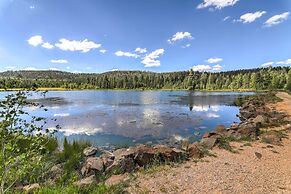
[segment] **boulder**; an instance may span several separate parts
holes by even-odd
[[[34,184],[24,186],[23,189],[24,192],[27,193],[31,193],[38,189],[40,189],[40,185],[38,183],[34,183]]]
[[[188,153],[190,158],[200,159],[201,158],[204,156],[203,152],[201,150],[200,148],[199,150],[198,143],[192,143],[194,144],[190,144],[188,148]]]
[[[135,164],[133,159],[135,155],[135,149],[133,146],[132,148],[124,149],[126,148],[119,149],[113,152],[114,158],[114,160],[112,164],[108,167],[107,166],[106,172],[118,174],[127,172],[131,172],[135,170]]]
[[[225,126],[223,125],[217,125],[215,129],[215,132],[219,134],[224,134],[227,130]]]
[[[92,156],[97,154],[98,150],[98,148],[94,147],[88,147],[83,150],[83,154],[87,157]]]
[[[104,151],[104,153],[99,157],[102,158],[105,169],[106,168],[112,165],[114,161],[115,157],[116,156],[112,155],[114,154],[108,151]]]
[[[129,180],[129,176],[126,172],[125,174],[119,175],[113,175],[105,181],[105,185],[109,187],[115,185],[116,185]]]
[[[48,178],[52,180],[53,181],[57,180],[58,179],[62,176],[64,171],[62,165],[60,164],[56,164],[58,165],[54,165],[48,172]]]
[[[97,183],[95,176],[96,175],[92,175],[90,176],[80,180],[73,183],[73,185],[80,187],[88,186],[94,184],[92,183]]]
[[[167,146],[163,145],[156,145],[153,151],[158,154],[159,157],[161,161],[177,161],[184,157],[184,155],[185,153],[181,150],[174,148],[173,149]]]
[[[256,124],[247,122],[243,123],[242,123],[239,125],[239,129],[237,130],[235,135],[238,137],[243,137],[245,136],[250,137],[254,139],[258,138],[257,137],[258,132],[258,128],[257,128]]]
[[[201,137],[204,138],[217,137],[221,137],[221,134],[219,134],[216,132],[207,132]]]
[[[253,119],[252,122],[258,126],[261,127],[259,126],[263,126],[267,124],[267,122],[268,122],[266,117],[262,115],[259,115]]]
[[[232,123],[230,127],[230,130],[237,130],[239,126],[239,123],[235,123],[237,122],[233,123]]]
[[[116,157],[113,163],[106,169],[106,173],[118,174],[122,174],[127,172],[129,173],[134,171],[135,169],[135,164],[133,159],[129,157],[129,158],[123,156],[121,157]]]
[[[95,172],[99,173],[103,173],[104,171],[104,164],[102,158],[98,157],[90,157],[86,159],[85,163],[82,168],[81,170],[81,174],[84,176],[90,174],[97,173]]]
[[[153,147],[150,147],[142,145],[137,147],[136,148],[136,153],[134,157],[134,161],[140,166],[144,166],[148,165],[156,159],[158,159],[158,153],[155,152]]]
[[[203,147],[207,148],[208,149],[212,149],[218,142],[218,138],[216,137],[208,137],[210,138],[205,138],[201,139],[200,143],[199,144]]]

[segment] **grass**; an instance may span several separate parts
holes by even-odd
[[[94,185],[83,187],[79,187],[71,185],[63,186],[49,186],[43,187],[33,193],[42,194],[81,194],[79,193],[86,194],[123,194],[127,193],[126,189],[127,185],[121,184],[116,185],[112,186],[109,187],[104,184],[92,184]]]
[[[227,138],[221,137],[223,138],[219,138],[218,141],[218,146],[220,149],[224,149],[229,151],[233,153],[235,153],[235,152],[232,147],[231,147],[229,142],[231,141]]]

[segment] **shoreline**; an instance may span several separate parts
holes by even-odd
[[[58,88],[37,88],[36,91],[176,91],[203,92],[259,92],[278,91],[283,91],[288,92],[284,90],[257,90],[249,89],[231,90],[228,89],[224,90],[197,90],[179,89],[117,89],[119,88],[113,89],[76,89]],[[6,89],[0,88],[0,92],[8,92],[15,91],[26,90],[23,88],[14,88]]]
[[[276,126],[264,127],[260,127],[261,134],[258,135],[259,139],[251,141],[233,141],[229,142],[230,150],[216,146],[210,150],[211,154],[202,158],[195,158],[185,162],[180,165],[173,167],[168,165],[159,167],[147,172],[137,172],[134,179],[127,190],[131,193],[223,193],[291,193],[291,170],[288,165],[291,161],[291,140],[288,136],[290,135],[291,126],[290,122],[291,116],[290,108],[291,104],[291,96],[282,92],[275,95],[281,97],[281,101],[274,103],[270,101],[264,106],[269,107],[273,110],[284,113],[289,123]],[[284,137],[271,136],[273,134],[281,134],[284,133]]]

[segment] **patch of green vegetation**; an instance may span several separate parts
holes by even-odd
[[[248,142],[248,143],[243,144],[243,146],[253,147],[252,146],[252,144]]]
[[[231,141],[227,138],[229,137],[221,137],[223,138],[219,138],[218,141],[218,146],[220,149],[224,149],[229,151],[233,153],[235,153],[235,151],[231,146],[229,142]]]
[[[35,193],[42,194],[124,194],[129,193],[125,190],[127,186],[123,184],[119,184],[112,186],[109,187],[104,184],[97,184],[99,185],[94,185],[83,187],[79,187],[71,185],[63,186],[50,186],[44,187],[35,192]]]
[[[63,151],[57,153],[53,155],[53,162],[54,160],[56,164],[62,163],[60,164],[64,164],[64,171],[63,175],[60,180],[60,183],[66,184],[69,180],[74,181],[78,178],[76,174],[76,170],[80,169],[81,165],[81,164],[84,160],[83,150],[87,147],[91,146],[91,144],[87,142],[78,141],[74,141],[71,143],[68,142],[66,138],[64,140],[63,147]]]

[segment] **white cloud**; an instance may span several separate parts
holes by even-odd
[[[104,49],[103,49],[98,52],[100,52],[104,54],[108,51]]]
[[[223,59],[221,58],[210,58],[205,61],[211,64],[216,63],[223,61]]]
[[[28,8],[33,9],[35,9],[35,7],[36,6],[32,5]]]
[[[50,68],[47,70],[54,71],[60,71],[60,69],[56,68]]]
[[[137,58],[140,56],[138,55],[133,53],[120,51],[116,51],[118,52],[115,52],[115,55],[119,57],[124,57],[122,56],[127,57],[132,57]]]
[[[29,44],[35,47],[43,43],[43,41],[42,36],[38,35],[34,36],[33,36],[27,40]]]
[[[59,43],[57,43],[54,45],[62,50],[69,51],[82,51],[84,53],[88,52],[93,49],[100,48],[101,46],[101,44],[98,44],[92,41],[88,41],[88,39],[82,40],[84,41],[72,40],[68,40],[64,38],[63,38],[59,40]]]
[[[264,63],[260,66],[264,67],[268,67],[273,65],[275,63],[273,62],[268,62]]]
[[[247,13],[241,16],[240,15],[240,20],[238,21],[241,21],[243,23],[251,23],[255,21],[257,19],[261,17],[265,14],[266,14],[266,11],[256,11],[258,12],[251,13]]]
[[[48,42],[46,42],[41,45],[43,48],[50,49],[54,48],[54,46]]]
[[[235,5],[239,0],[203,0],[203,3],[200,4],[196,7],[199,9],[201,9],[209,7],[214,7],[216,9],[222,9],[222,8]]]
[[[192,40],[193,38],[191,34],[192,33],[186,32],[177,32],[177,33],[173,35],[171,39],[168,40],[169,43],[173,43],[177,41],[185,39]]]
[[[207,112],[207,117],[210,118],[218,118],[221,116],[216,113],[210,112],[208,114]]]
[[[141,63],[145,65],[145,67],[156,67],[161,65],[160,61],[158,59],[160,56],[164,54],[164,49],[158,49],[145,56],[141,62]]]
[[[64,64],[68,63],[68,61],[63,59],[60,59],[56,60],[50,60],[51,63],[57,63]]]
[[[23,68],[22,70],[27,71],[44,71],[48,70],[55,71],[60,71],[60,69],[52,67],[52,68],[45,69],[41,69],[33,67],[25,67],[27,68]]]
[[[181,47],[183,48],[187,48],[191,46],[191,44],[187,44],[184,46]]]
[[[113,71],[118,71],[120,70],[116,68],[114,69],[108,70],[112,72]]]
[[[27,67],[22,70],[29,71],[35,71],[40,70],[34,67]]]
[[[264,24],[265,27],[271,27],[271,26],[279,24],[286,20],[287,20],[288,17],[290,13],[288,12],[286,12],[279,15],[276,15],[268,19]]]
[[[209,71],[213,69],[208,65],[197,65],[192,67],[193,71],[198,71],[202,72],[205,71]]]
[[[212,70],[216,71],[220,71],[222,68],[222,66],[218,64],[216,66],[215,64],[212,68]]]
[[[224,18],[223,21],[226,21],[232,17],[228,16]]]
[[[147,51],[147,49],[145,48],[141,48],[139,47],[135,49],[135,52],[137,52],[141,54],[148,52]]]
[[[284,61],[280,61],[275,64],[282,65],[291,65],[291,59],[288,59]]]
[[[9,66],[5,67],[5,69],[12,70],[16,69],[16,66]]]

